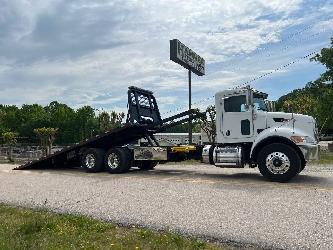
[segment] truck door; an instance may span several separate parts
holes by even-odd
[[[247,101],[247,95],[244,93],[232,96],[223,99],[223,106],[224,108],[222,112],[222,122],[221,131],[225,139],[236,139],[249,138],[253,136],[253,129],[252,110],[252,106],[248,105],[249,101]]]

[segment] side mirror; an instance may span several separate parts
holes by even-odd
[[[242,104],[241,107],[241,112],[245,112],[249,110],[249,105],[247,104]]]

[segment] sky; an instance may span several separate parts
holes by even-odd
[[[176,38],[189,47],[206,60],[206,76],[198,76],[192,74],[192,101],[195,107],[203,108],[212,103],[215,92],[235,87],[251,80],[251,86],[269,94],[269,98],[274,100],[296,88],[304,87],[307,82],[317,79],[326,70],[323,66],[304,57],[312,53],[319,52],[321,48],[330,46],[330,39],[333,35],[333,0],[218,0],[196,1],[156,0],[124,1],[112,0],[0,0],[0,103],[17,105],[37,103],[44,105],[56,100],[75,108],[90,104],[99,112],[103,110],[126,111],[128,86],[136,86],[154,91],[163,117],[186,109],[188,104],[188,74],[185,68],[169,60],[169,40]],[[273,72],[255,81],[251,79]],[[295,61],[297,62],[287,67],[283,66]]]

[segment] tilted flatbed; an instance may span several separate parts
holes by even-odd
[[[309,160],[319,159],[318,131],[314,117],[299,114],[268,111],[265,102],[268,95],[248,87],[222,91],[215,94],[216,119],[214,124],[216,136],[215,141],[203,147],[198,146],[193,149],[189,147],[161,147],[154,136],[155,133],[163,131],[168,128],[200,117],[204,114],[190,110],[167,118],[162,121],[156,100],[152,92],[134,87],[129,87],[128,94],[128,113],[126,123],[123,127],[115,129],[86,140],[43,158],[23,165],[16,169],[24,169],[60,167],[82,167],[88,172],[97,172],[105,170],[111,173],[121,173],[126,172],[132,167],[137,167],[141,169],[153,169],[158,162],[176,161],[179,155],[200,159],[204,163],[222,167],[244,168],[246,164],[250,167],[258,167],[261,174],[271,181],[287,182],[301,172]],[[147,142],[138,143],[140,138],[145,138]]]
[[[135,160],[133,155],[128,153],[133,147],[126,146],[143,138],[147,139],[149,147],[145,147],[135,146],[136,150],[150,150],[150,146],[153,150],[152,153],[157,152],[157,148],[162,148],[166,152],[159,158],[154,156],[150,159],[149,158],[139,160],[139,165],[143,165],[141,160],[150,160],[156,162],[156,160],[168,160],[167,154],[175,152],[168,147],[160,147],[158,141],[155,139],[154,134],[162,131],[169,127],[188,121],[189,117],[175,122],[174,120],[191,114],[193,119],[198,115],[191,111],[183,112],[172,117],[162,120],[160,114],[156,100],[152,92],[132,86],[128,91],[128,112],[126,124],[119,128],[114,129],[82,141],[81,142],[65,148],[52,154],[24,164],[16,168],[16,170],[61,167],[67,167],[84,166],[90,172],[96,172],[104,168],[100,166],[96,168],[87,166],[89,159],[84,159],[87,155],[87,151],[94,149],[97,153],[90,153],[88,155],[101,158],[105,158],[105,153],[110,149],[118,148],[118,150],[126,151],[126,157],[131,159],[125,163],[133,165]],[[100,164],[103,164],[100,158],[94,160]],[[120,171],[115,172],[124,172],[129,169],[125,167]]]

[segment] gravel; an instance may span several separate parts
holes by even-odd
[[[153,171],[134,171],[120,175],[111,175],[106,173],[90,174],[77,170],[40,170],[12,171],[13,165],[0,165],[0,202],[29,207],[42,207],[56,212],[82,214],[124,225],[133,225],[165,230],[169,229],[187,235],[193,235],[216,240],[222,242],[231,242],[243,247],[252,246],[263,248],[296,249],[332,249],[333,243],[333,167],[310,166],[291,182],[285,184],[268,182],[258,173],[257,169],[223,169],[202,165],[160,165]]]

